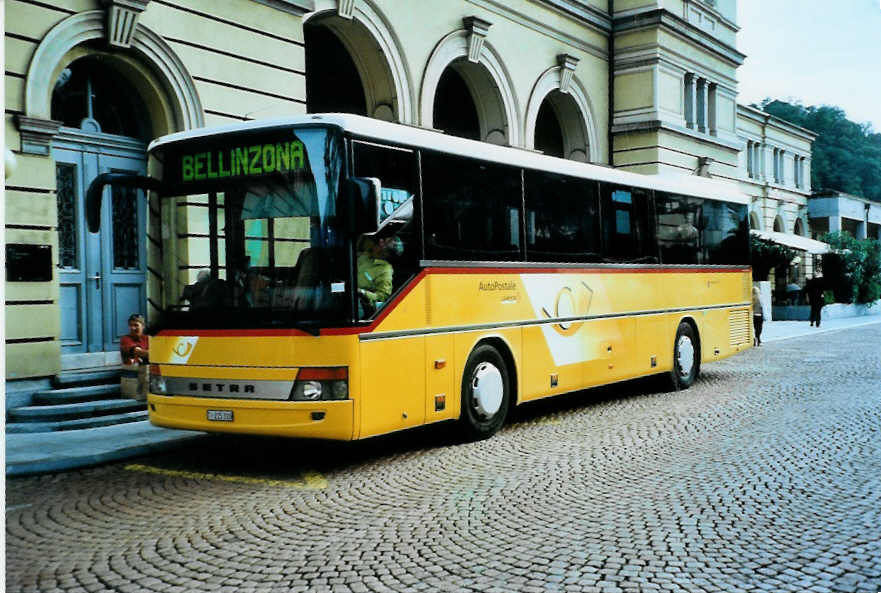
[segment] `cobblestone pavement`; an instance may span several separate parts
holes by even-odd
[[[881,591],[881,324],[770,344],[704,368],[701,380],[689,391],[662,394],[649,382],[634,382],[527,406],[495,438],[479,443],[450,445],[448,432],[434,428],[350,445],[218,437],[164,456],[58,475],[7,480],[6,590],[87,592],[304,591],[813,591]]]

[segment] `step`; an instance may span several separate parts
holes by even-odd
[[[120,375],[120,367],[104,368],[91,369],[80,371],[66,371],[52,379],[53,385],[58,388],[64,388],[82,385],[86,385],[104,383],[119,383]]]
[[[84,429],[147,420],[149,415],[145,409],[139,411],[75,419],[50,422],[26,422],[6,424],[6,433],[34,433]]]
[[[184,446],[195,439],[206,439],[205,433],[162,428],[150,425],[148,420],[124,424],[79,430],[60,431],[49,433],[7,434],[5,456],[7,477],[62,471],[167,451],[175,447]]]
[[[49,405],[73,403],[101,399],[118,398],[120,394],[120,385],[118,379],[116,383],[110,384],[81,386],[50,390],[39,391],[34,394],[33,400],[33,404],[38,405]]]
[[[29,406],[10,409],[8,413],[9,422],[47,422],[59,420],[67,420],[96,415],[102,415],[120,413],[140,410],[145,408],[146,402],[138,401],[131,399],[111,399],[56,405]]]

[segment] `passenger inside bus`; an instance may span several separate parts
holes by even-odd
[[[363,318],[371,315],[390,297],[393,286],[393,266],[388,260],[393,257],[399,257],[403,251],[403,244],[399,237],[393,236],[382,238],[377,238],[363,235],[359,238],[358,245],[357,274],[357,287],[359,299],[359,315]]]

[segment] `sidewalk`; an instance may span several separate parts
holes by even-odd
[[[7,477],[54,472],[95,465],[149,454],[169,449],[191,440],[204,437],[205,433],[160,428],[150,425],[148,421],[130,423],[86,429],[38,433],[6,434],[5,460]]]
[[[764,323],[762,334],[762,343],[770,342],[808,335],[812,335],[867,325],[881,323],[881,315],[866,316],[826,320],[822,320],[820,327],[812,327],[808,321],[770,321]]]

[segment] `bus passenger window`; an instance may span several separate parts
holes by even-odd
[[[423,154],[423,182],[425,218],[426,255],[427,259],[467,261],[522,261],[521,222],[521,174],[518,168],[426,151]]]
[[[604,257],[607,261],[628,263],[656,263],[657,259],[652,232],[652,221],[649,217],[649,191],[639,188],[621,188],[608,183],[601,183],[601,192],[603,219]]]
[[[525,171],[526,232],[527,260],[537,262],[596,262],[601,260],[601,245],[599,227],[597,182],[539,171]]]
[[[656,192],[657,238],[662,264],[695,264],[704,263],[700,249],[701,229],[705,228],[706,222],[703,212],[703,200],[664,192]]]

